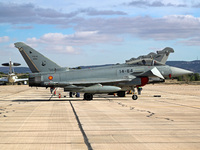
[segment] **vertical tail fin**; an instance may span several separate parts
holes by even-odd
[[[169,54],[174,52],[174,49],[170,48],[171,47],[167,47],[162,50],[160,51],[157,51],[157,56],[156,54],[154,59],[164,64],[165,64],[168,58]]]
[[[174,52],[174,49],[170,48],[171,47],[167,47],[162,50],[156,52],[158,53],[156,53],[152,52],[147,55],[143,55],[136,58],[131,58],[130,60],[126,60],[127,65],[128,64],[131,64],[137,61],[138,60],[147,59],[151,58],[149,59],[155,60],[161,63],[161,64],[165,64],[168,58],[169,54]]]
[[[54,62],[49,59],[29,46],[21,42],[17,42],[16,44],[15,42],[15,47],[18,48],[21,54],[25,60],[27,64],[32,72],[32,73],[41,72],[47,72],[57,70],[55,69],[62,68]]]

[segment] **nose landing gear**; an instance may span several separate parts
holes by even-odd
[[[138,98],[138,96],[134,94],[133,96],[132,94],[132,99],[135,100],[139,99]]]
[[[132,88],[133,93],[132,98],[133,100],[137,100],[138,98],[137,94],[136,96],[135,88],[133,86]]]

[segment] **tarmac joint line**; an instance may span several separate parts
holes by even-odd
[[[74,114],[78,123],[79,127],[84,139],[84,141],[88,149],[89,150],[93,150],[93,148],[92,148],[90,143],[89,142],[88,138],[83,128],[78,116],[74,108],[72,103],[71,102],[70,100],[69,102],[72,108]]]

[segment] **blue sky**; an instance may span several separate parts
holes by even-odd
[[[0,63],[8,62],[10,58],[14,61],[22,64],[22,66],[27,66],[19,52],[14,46],[14,42],[23,42],[29,45],[54,61],[58,64],[64,67],[73,67],[83,65],[92,65],[116,63],[123,63],[128,59],[160,50],[166,47],[174,47],[175,53],[170,55],[169,60],[183,60],[190,61],[200,58],[200,2],[196,0],[120,0],[116,1],[112,0],[107,1],[87,0],[83,1],[79,0],[74,1],[70,0],[65,1],[61,0],[52,1],[36,0],[17,0],[13,1],[9,0],[0,0]]]

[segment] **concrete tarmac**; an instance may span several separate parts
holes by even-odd
[[[62,89],[57,89],[57,95],[48,101],[50,94],[49,89],[41,88],[31,88],[27,86],[0,86],[0,149],[3,150],[48,150],[79,149],[110,150],[108,149],[147,150],[200,150],[200,86],[196,85],[168,85],[158,84],[156,85],[148,85],[143,88],[142,94],[137,101],[133,101],[130,94],[123,98],[115,97],[111,95],[94,95],[94,100],[90,101],[86,101],[81,98],[69,98],[68,93],[64,93]],[[67,96],[66,98],[57,98],[60,92],[62,97]],[[162,97],[153,97],[159,95]]]

